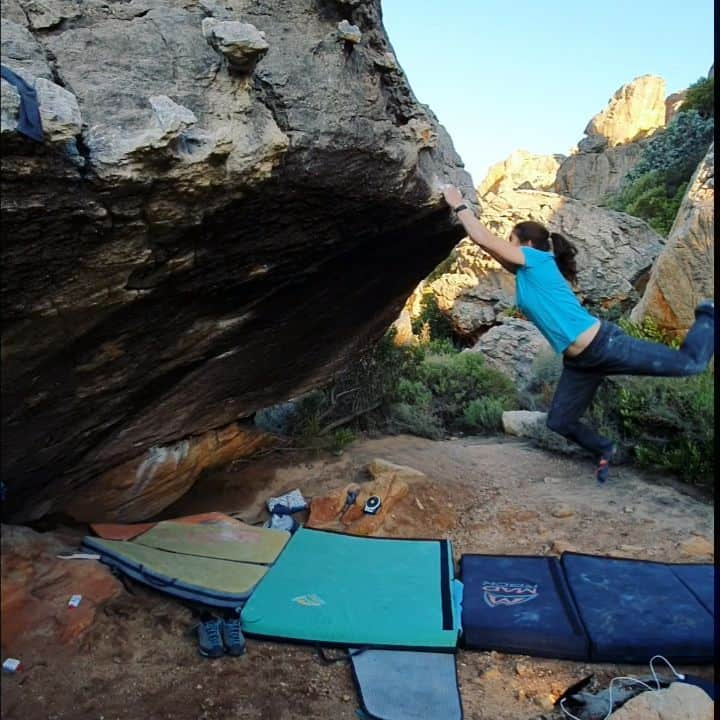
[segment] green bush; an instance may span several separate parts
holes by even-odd
[[[687,185],[687,181],[674,188],[670,173],[656,170],[640,175],[629,185],[623,187],[619,193],[607,203],[611,208],[640,218],[646,221],[655,231],[664,236],[669,234],[683,199]]]
[[[414,334],[423,338],[425,343],[432,341],[441,340],[451,341],[454,336],[454,332],[452,324],[446,315],[440,309],[435,296],[431,291],[426,290],[423,296],[420,304],[421,310],[419,316],[412,321],[412,329]]]
[[[686,112],[694,109],[703,118],[714,117],[714,76],[710,78],[703,77],[699,79],[688,88],[686,96],[680,109],[681,112]]]
[[[420,408],[430,409],[433,398],[432,392],[420,381],[414,381],[403,377],[399,380],[396,393],[397,402]]]
[[[533,361],[528,380],[525,387],[521,403],[526,409],[532,410],[547,411],[551,403],[562,369],[562,357],[551,351],[545,351],[538,354]]]
[[[493,433],[502,431],[502,415],[505,410],[511,409],[508,402],[494,397],[483,397],[471,401],[465,408],[463,412],[463,424],[468,430],[475,431],[480,431]]]
[[[355,435],[353,431],[348,428],[339,428],[333,432],[330,438],[330,449],[337,454],[341,454],[347,446],[349,446],[355,439]]]
[[[626,177],[624,183],[629,185],[642,175],[655,171],[669,171],[669,180],[677,186],[690,179],[695,169],[706,153],[713,139],[714,129],[714,118],[703,118],[695,109],[677,114],[666,128],[651,139],[645,147],[638,162]]]
[[[389,416],[388,427],[391,431],[407,433],[430,439],[441,439],[445,434],[445,429],[441,421],[430,407],[415,406],[405,403],[392,403],[389,408]]]
[[[710,370],[700,375],[684,378],[623,378],[616,398],[620,437],[632,444],[637,462],[643,466],[660,468],[678,475],[691,484],[712,485],[714,481],[714,375]]]
[[[512,381],[499,371],[485,365],[483,357],[480,353],[462,352],[453,354],[428,354],[415,370],[415,379],[431,392],[433,400],[432,404],[433,412],[449,430],[457,429],[463,425],[465,408],[474,400],[486,397],[493,397],[499,400],[505,408],[513,406],[517,401],[515,389]]]
[[[675,474],[691,484],[712,486],[714,467],[714,373],[711,367],[702,374],[684,378],[613,377],[607,379],[598,392],[592,411],[592,419],[599,432],[619,442],[622,447],[630,451],[634,460],[641,466],[661,469]],[[678,348],[680,344],[680,338],[666,332],[651,318],[645,318],[640,324],[624,319],[617,323],[628,335]]]
[[[643,319],[640,323],[633,322],[626,318],[621,318],[617,324],[625,333],[633,337],[654,342],[662,343],[673,348],[678,348],[681,343],[681,339],[677,336],[661,328],[652,317],[648,316]]]
[[[678,211],[689,181],[698,165],[705,155],[713,139],[714,127],[714,117],[704,117],[695,109],[689,109],[676,115],[666,129],[649,140],[642,153],[638,162],[625,178],[619,191],[614,195],[606,198],[605,202],[610,208],[642,218],[662,235],[668,236]]]

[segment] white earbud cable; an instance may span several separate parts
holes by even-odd
[[[681,680],[685,680],[685,675],[678,673],[669,661],[663,655],[654,655],[649,662],[650,669],[654,680],[657,687],[655,688],[636,678],[625,676],[619,676],[612,678],[608,686],[609,696],[609,709],[603,720],[608,720],[613,711],[613,701],[612,697],[613,689],[613,684],[615,681],[624,680],[632,683],[639,684],[649,690],[661,689],[661,684],[654,669],[653,664],[655,660],[660,659],[665,662],[676,677]],[[563,698],[560,703],[560,708],[564,714],[572,720],[582,720],[565,708],[564,704],[567,698]]]

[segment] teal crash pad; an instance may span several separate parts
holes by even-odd
[[[414,540],[359,537],[330,532],[301,528],[291,538],[280,556],[258,584],[241,612],[243,631],[250,636],[289,640],[334,646],[419,649],[455,651],[459,630],[459,615],[453,597],[453,563],[451,542],[444,540]]]

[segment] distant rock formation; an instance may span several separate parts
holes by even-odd
[[[631,313],[631,320],[638,321],[650,316],[661,328],[677,334],[687,329],[694,321],[694,307],[701,298],[713,298],[714,291],[714,143],[693,176],[663,250],[653,267],[648,284],[640,301]]]
[[[592,204],[602,204],[608,196],[619,191],[624,179],[638,162],[644,146],[644,142],[634,142],[606,149],[599,152],[579,152],[568,157],[559,168],[554,188],[556,192]]]
[[[523,150],[516,150],[507,159],[492,166],[478,188],[478,195],[483,196],[489,192],[499,194],[507,190],[525,189],[548,190],[553,189],[557,172],[566,156],[560,154],[552,155],[535,155]]]
[[[665,120],[665,125],[667,126],[677,114],[682,106],[687,95],[687,90],[683,90],[679,92],[671,94],[665,100],[666,111]]]
[[[647,75],[638,78],[620,88],[609,102],[606,108],[591,119],[585,130],[586,136],[577,144],[577,152],[572,153],[562,164],[558,171],[554,191],[593,204],[604,204],[609,196],[619,191],[625,178],[638,162],[648,138],[665,128],[677,112],[684,99],[685,91],[664,97],[665,85],[663,78]]]
[[[665,105],[665,81],[660,77],[645,74],[619,88],[603,110],[592,118],[585,129],[587,136],[598,136],[607,140],[609,148],[647,137],[665,125],[666,110]]]

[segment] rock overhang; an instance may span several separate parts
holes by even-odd
[[[324,3],[322,14],[297,3],[292,17],[273,11],[274,3],[242,3],[243,12],[225,10],[262,31],[270,47],[250,74],[228,64],[201,33],[208,5],[190,10],[172,2],[132,18],[102,18],[92,3],[83,16],[33,38],[32,60],[45,57],[48,73],[66,93],[76,97],[83,126],[73,142],[34,144],[12,132],[3,134],[3,477],[9,489],[5,510],[16,519],[58,508],[102,473],[153,447],[217,428],[321,383],[388,327],[419,280],[430,272],[464,234],[440,200],[439,180],[454,181],[474,202],[472,182],[433,113],[416,101],[399,65],[378,60],[393,54],[381,23],[379,4]],[[114,68],[100,62],[123,47],[122,28],[137,38],[136,53],[162,51],[166,62],[145,58],[156,78],[133,66],[133,57],[119,58]],[[336,28],[342,20],[352,21],[363,35],[348,48]],[[28,44],[26,27],[11,29]]]

